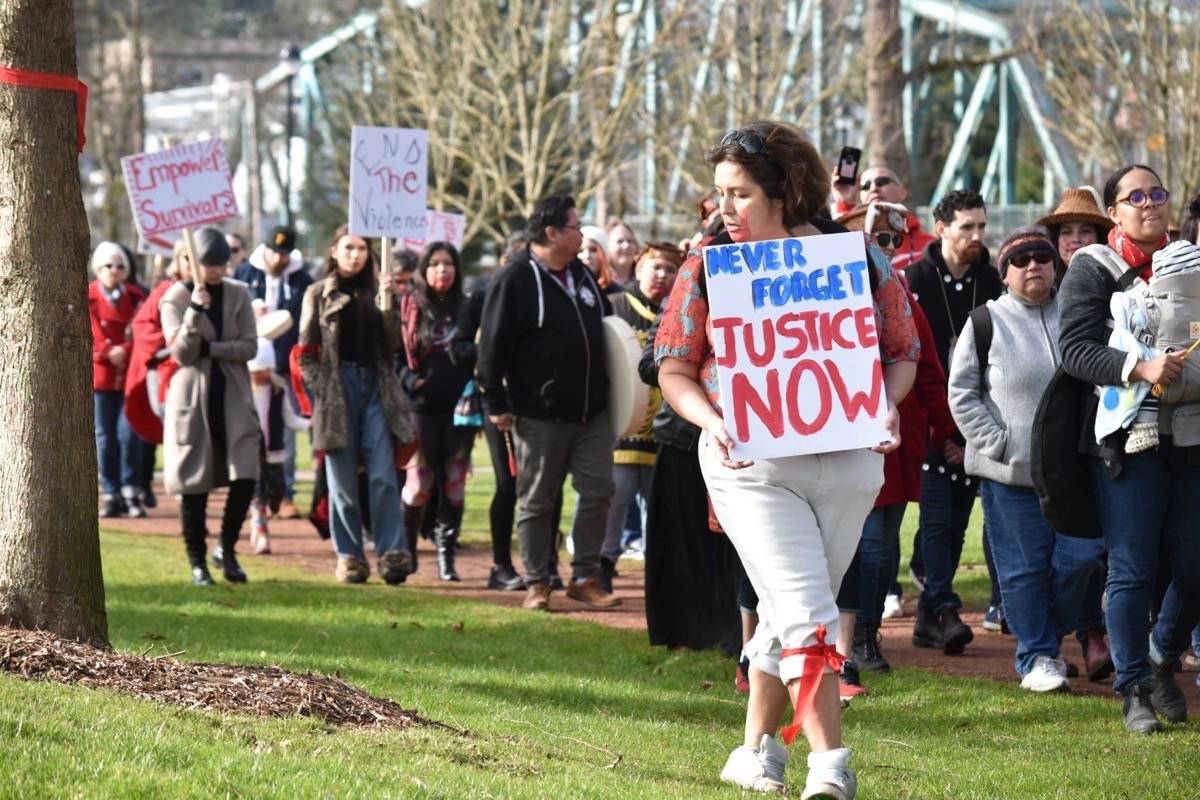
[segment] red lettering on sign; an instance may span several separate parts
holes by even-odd
[[[871,418],[878,415],[882,396],[883,379],[881,361],[877,358],[873,363],[870,393],[859,391],[849,395],[843,378],[836,362],[826,358],[824,364],[848,421],[853,423],[861,411],[866,410]]]
[[[832,406],[829,382],[817,361],[806,359],[800,361],[793,367],[789,376],[787,388],[787,403],[788,417],[793,430],[802,435],[810,435],[823,429],[831,414]],[[805,422],[801,416],[799,384],[805,372],[812,374],[817,383],[818,412],[810,422]],[[833,363],[827,360],[826,364]]]
[[[777,370],[771,370],[766,373],[767,385],[767,398],[765,402],[745,373],[735,373],[732,378],[732,409],[735,425],[735,434],[738,440],[745,442],[750,440],[748,413],[748,409],[752,409],[757,417],[766,427],[773,438],[781,438],[784,432],[783,407],[780,394],[779,375]]]
[[[711,320],[714,331],[714,338],[716,338],[716,330],[724,331],[723,342],[723,351],[718,353],[718,357],[716,362],[719,367],[728,368],[735,367],[738,359],[735,334],[735,328],[744,324],[741,317],[725,317]]]

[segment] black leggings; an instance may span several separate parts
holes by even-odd
[[[207,531],[206,518],[208,493],[183,494],[181,506],[181,521],[185,546],[189,562],[192,566],[203,565],[207,551],[206,544]],[[251,479],[231,480],[225,505],[220,534],[222,549],[232,550],[238,540],[240,531],[255,493],[256,481]]]

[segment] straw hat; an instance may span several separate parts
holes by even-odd
[[[1047,227],[1072,222],[1095,224],[1103,237],[1115,224],[1102,213],[1099,198],[1094,188],[1087,186],[1078,188],[1069,188],[1065,190],[1057,208],[1049,215],[1039,220],[1036,224]]]

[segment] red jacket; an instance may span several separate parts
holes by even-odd
[[[907,397],[899,404],[901,436],[901,446],[885,457],[884,469],[885,481],[874,506],[880,507],[900,502],[919,502],[921,495],[922,466],[926,458],[930,441],[940,450],[957,429],[948,406],[945,373],[941,366],[931,328],[922,310],[905,285],[905,290],[913,315],[921,345],[921,354],[913,387]]]
[[[132,349],[125,389],[125,412],[132,428],[140,437],[149,442],[161,443],[163,434],[161,420],[154,411],[147,393],[147,377],[156,354],[166,346],[161,324],[159,308],[162,297],[175,281],[165,279],[155,287],[132,320],[133,340]]]
[[[88,304],[93,343],[93,389],[100,391],[123,391],[127,366],[118,368],[109,361],[109,354],[116,349],[123,350],[128,357],[131,351],[131,344],[127,332],[135,313],[145,298],[145,294],[141,288],[128,282],[123,284],[120,296],[114,304],[98,280],[94,280],[88,287]]]

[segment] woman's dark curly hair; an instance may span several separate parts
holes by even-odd
[[[826,204],[829,193],[830,173],[814,146],[791,124],[774,121],[755,121],[747,124],[725,136],[707,155],[707,161],[713,168],[727,160],[741,166],[771,199],[781,200],[783,205],[783,224],[788,228],[795,228],[811,219]],[[749,152],[746,147],[747,140],[754,142],[761,141],[763,148],[757,152]]]

